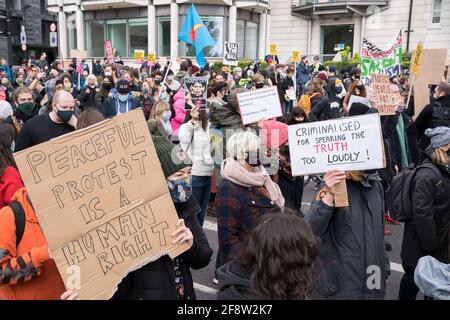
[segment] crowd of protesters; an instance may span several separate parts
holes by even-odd
[[[279,64],[268,57],[266,68],[256,59],[245,68],[199,68],[189,58],[164,65],[144,63],[139,69],[126,66],[119,58],[113,63],[96,59],[91,67],[83,60],[79,69],[76,59],[65,68],[60,61],[48,62],[44,52],[37,61],[27,60],[11,69],[2,58],[0,92],[0,294],[2,299],[76,299],[76,292],[66,292],[41,230],[31,222],[37,219],[13,157],[13,153],[135,109],[142,109],[179,218],[173,243],[187,243],[190,249],[175,259],[164,256],[127,275],[122,281],[113,299],[195,299],[191,269],[201,269],[209,264],[213,254],[202,227],[209,209],[217,216],[219,249],[215,262],[214,282],[219,284],[219,299],[384,299],[390,269],[387,255],[389,230],[384,222],[398,223],[384,205],[386,194],[395,176],[413,168],[419,168],[412,183],[412,220],[405,224],[401,256],[405,272],[400,285],[399,299],[414,300],[419,290],[414,278],[416,267],[422,257],[431,256],[438,263],[449,264],[450,183],[450,86],[446,81],[432,88],[429,103],[418,116],[414,114],[414,96],[406,106],[409,89],[408,72],[391,78],[391,92],[395,100],[396,115],[380,116],[387,163],[385,169],[348,172],[332,170],[317,178],[322,186],[308,211],[302,208],[304,177],[292,176],[287,126],[308,122],[321,121],[378,112],[373,105],[349,102],[351,96],[370,97],[370,88],[365,85],[358,65],[346,71],[324,66],[316,56],[310,64],[306,55],[298,65]],[[243,126],[237,94],[270,86],[277,86],[283,116]],[[192,98],[184,86],[184,78],[196,76],[209,77],[207,109],[201,109],[192,103]],[[16,243],[15,213],[12,204],[18,202],[26,210],[25,230],[20,242]],[[347,183],[349,206],[345,208],[334,207],[335,185],[343,181]],[[377,266],[380,272],[379,286],[367,287],[370,266]],[[182,161],[175,165],[171,160],[173,150],[184,151],[190,162]]]

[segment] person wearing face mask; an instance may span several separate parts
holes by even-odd
[[[55,93],[52,99],[52,105],[53,111],[47,114],[36,116],[26,122],[16,139],[16,145],[15,150],[18,151],[25,149],[71,132],[75,130],[77,120],[74,114],[75,102],[71,94],[65,91],[61,91]]]
[[[412,220],[405,223],[403,240],[401,252],[402,265],[405,272],[400,284],[399,295],[399,300],[415,300],[419,290],[414,281],[414,272],[420,257],[431,256],[445,264],[450,263],[449,250],[450,202],[450,127],[439,126],[433,129],[427,128],[424,133],[431,141],[425,152],[425,159],[421,166],[416,168],[416,172],[411,183],[411,198]]]
[[[415,120],[415,127],[417,131],[419,142],[419,149],[423,151],[429,146],[430,142],[429,137],[425,135],[425,129],[434,128],[438,126],[443,126],[450,127],[450,120],[448,116],[450,112],[450,84],[442,82],[436,87],[434,94],[432,103],[428,104],[420,113]]]
[[[265,168],[261,164],[261,158],[264,154],[265,149],[261,140],[257,135],[249,131],[242,131],[233,134],[227,142],[228,158],[223,161],[221,167],[221,175],[223,179],[217,192],[215,201],[216,209],[219,244],[219,248],[216,263],[216,270],[221,266],[237,257],[247,243],[250,234],[262,212],[261,208],[269,208],[284,207],[285,200],[278,185],[272,181]]]
[[[165,137],[169,142],[171,140],[171,136],[173,132],[170,120],[172,113],[170,109],[170,105],[164,101],[158,101],[152,108],[150,112],[149,120],[147,122],[148,127],[151,135],[156,136],[161,136]]]
[[[200,211],[199,205],[192,195],[190,168],[189,164],[190,160],[180,147],[173,144],[164,137],[153,136],[153,142],[165,177],[170,194],[179,218],[176,231],[170,235],[173,237],[172,245],[186,243],[190,248],[173,260],[167,254],[157,260],[149,263],[141,268],[128,274],[119,285],[117,290],[112,300],[195,300],[196,298],[192,276],[191,269],[197,270],[206,267],[210,262],[213,252],[196,216]]]
[[[25,85],[24,82],[24,75],[22,74],[17,74],[16,78],[13,85],[13,88],[16,89],[19,87],[23,87]]]
[[[361,76],[361,69],[357,67],[352,67],[354,68],[351,68],[350,72],[346,78],[344,80],[344,86],[346,91],[349,91],[352,84],[354,84],[354,82],[362,79]]]
[[[9,79],[5,76],[4,75],[1,79],[0,84],[0,100],[4,100],[10,102],[10,96],[11,94],[13,89],[10,85],[10,83]]]
[[[13,97],[14,103],[17,107],[11,119],[12,125],[13,123],[15,127],[18,134],[23,127],[26,122],[37,115],[39,111],[39,107],[35,103],[33,97],[32,92],[29,88],[25,87],[20,87],[14,91]]]
[[[114,81],[112,76],[105,76],[102,81],[101,85],[98,91],[95,96],[96,105],[99,111],[101,108],[103,104],[108,97],[112,95],[111,92],[114,87]]]
[[[97,78],[92,74],[87,77],[87,81],[86,86],[82,89],[78,98],[80,102],[80,107],[81,111],[88,107],[97,105],[96,104],[96,102],[95,98],[98,90],[97,87]]]
[[[117,93],[106,99],[102,106],[102,113],[105,118],[111,118],[119,114],[125,113],[135,109],[141,107],[140,102],[136,99],[133,96],[130,92],[130,82],[124,79],[118,81],[117,86]]]
[[[242,78],[242,68],[238,67],[235,67],[232,72],[232,78],[231,76],[229,80],[230,82],[229,86],[232,90],[233,89],[240,87],[240,81]]]
[[[252,78],[253,88],[256,89],[260,89],[265,87],[265,79],[263,75],[259,73],[256,73]]]

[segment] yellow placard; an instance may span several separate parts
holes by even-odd
[[[135,50],[134,53],[134,59],[136,64],[142,64],[144,62],[145,58],[145,51],[143,50]]]
[[[299,50],[296,50],[292,51],[292,62],[297,63],[299,63],[301,60],[301,56],[300,58],[301,52]]]
[[[411,68],[412,73],[415,74],[419,73],[420,68],[420,64],[423,56],[424,50],[424,46],[422,42],[419,42],[415,51],[414,57],[412,61]]]
[[[278,55],[278,45],[276,44],[269,44],[269,54],[272,55]]]
[[[155,63],[156,61],[156,54],[149,54],[148,57],[148,62],[151,63]]]

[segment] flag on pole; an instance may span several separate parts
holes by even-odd
[[[216,43],[198,14],[193,4],[192,4],[188,12],[188,14],[181,29],[178,39],[192,45],[194,47],[196,55],[196,59],[199,66],[203,68],[206,63],[204,56],[203,49],[208,46],[214,46]]]

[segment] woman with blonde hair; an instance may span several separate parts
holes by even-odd
[[[172,128],[170,120],[172,113],[170,109],[170,104],[164,101],[158,101],[151,110],[149,119],[147,122],[148,127],[152,135],[161,136],[166,137],[170,142],[170,138],[172,134]]]
[[[318,194],[305,218],[310,225],[314,233],[322,239],[321,252],[318,259],[317,278],[313,294],[313,299],[324,300],[383,300],[386,289],[386,276],[389,272],[389,262],[385,253],[384,228],[384,192],[377,173],[369,171],[343,172],[336,170],[331,170],[324,176],[325,186]],[[346,183],[349,205],[348,207],[335,207],[335,185],[341,182]]]
[[[405,223],[404,234],[401,253],[402,265],[405,272],[400,284],[399,300],[415,300],[419,289],[414,281],[414,272],[420,257],[431,256],[445,264],[449,264],[449,237],[450,215],[450,127],[438,127],[425,130],[425,135],[430,138],[432,144],[425,150],[426,158],[417,171],[412,182],[411,194],[412,204],[412,221]]]

